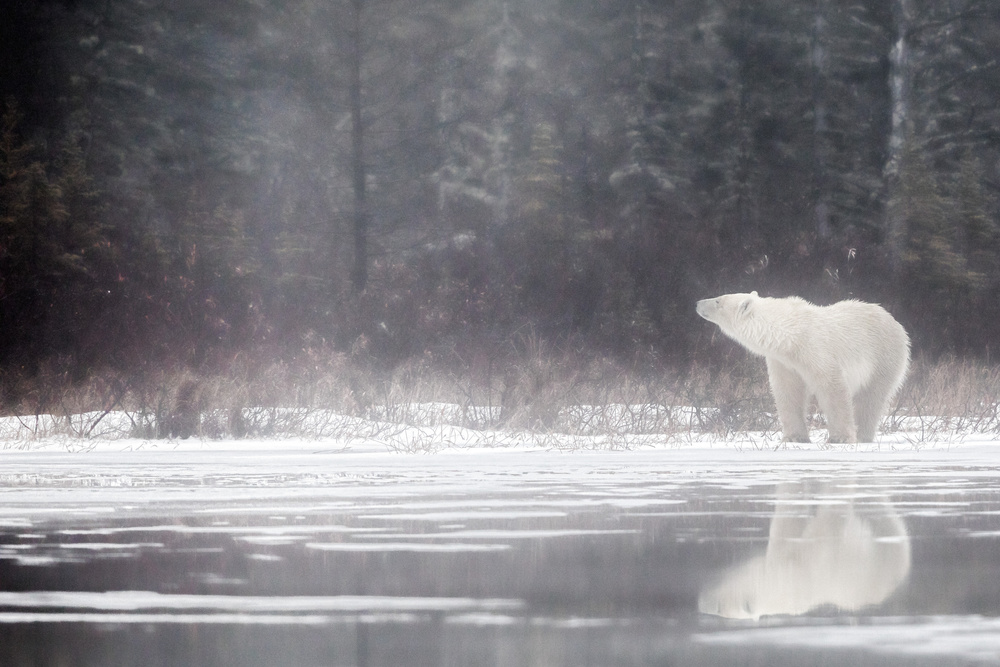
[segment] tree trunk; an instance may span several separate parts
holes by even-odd
[[[826,16],[828,9],[828,0],[816,0],[815,6],[811,56],[813,83],[812,89],[814,122],[813,151],[813,200],[815,229],[818,241],[823,245],[830,237],[830,194],[829,171],[830,149],[828,133],[827,83],[829,76],[829,58],[827,48],[828,33]]]
[[[906,237],[907,207],[900,195],[902,163],[907,144],[912,138],[913,124],[911,104],[911,97],[913,67],[909,38],[913,20],[912,0],[893,0],[892,12],[896,31],[896,39],[890,52],[889,89],[891,100],[891,128],[888,143],[888,153],[884,173],[887,190],[886,233],[885,241],[888,254],[890,270],[896,275],[901,268]]]
[[[352,0],[352,53],[349,97],[352,139],[352,174],[354,201],[353,225],[354,261],[351,278],[354,291],[359,293],[365,289],[368,277],[368,250],[369,216],[366,195],[366,172],[364,160],[364,125],[362,115],[362,61],[363,55],[362,32],[362,13],[364,0]]]

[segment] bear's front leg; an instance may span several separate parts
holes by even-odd
[[[841,373],[836,373],[833,377],[827,378],[824,384],[816,384],[816,395],[820,408],[826,417],[829,433],[828,442],[832,444],[857,444],[857,432],[852,398],[848,390],[846,382]]]
[[[809,393],[805,381],[798,372],[773,358],[766,358],[769,380],[782,428],[784,441],[806,443],[810,442],[806,417],[806,410]]]

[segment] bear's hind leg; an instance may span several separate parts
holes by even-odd
[[[854,398],[854,406],[857,419],[857,436],[859,442],[874,442],[875,436],[881,417],[884,413],[887,406],[885,392],[874,391],[870,388],[863,388]]]
[[[845,380],[841,375],[830,380],[824,385],[817,385],[817,401],[826,418],[828,426],[830,443],[846,443],[853,444],[858,442],[858,434],[855,422],[854,405]]]
[[[876,432],[882,417],[886,412],[892,397],[891,392],[896,382],[895,377],[875,376],[868,386],[862,388],[854,397],[854,405],[857,427],[858,442],[874,442]]]
[[[806,443],[810,442],[806,418],[806,410],[809,393],[804,380],[795,370],[771,358],[766,359],[770,384],[778,412],[785,441]]]

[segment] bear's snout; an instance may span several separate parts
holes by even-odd
[[[716,308],[715,299],[705,299],[703,300],[699,300],[696,305],[696,313],[704,319],[711,320],[711,314],[715,312]]]

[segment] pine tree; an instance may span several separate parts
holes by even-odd
[[[439,107],[443,155],[440,167],[434,176],[437,184],[439,214],[449,222],[453,232],[471,231],[486,235],[511,223],[515,165],[523,155],[525,137],[530,137],[531,121],[526,117],[527,83],[536,73],[537,60],[512,14],[509,2],[498,2],[470,8],[462,23],[467,35],[465,43],[454,51],[447,61],[448,67]]]
[[[0,279],[0,364],[17,358],[29,374],[45,353],[78,356],[82,335],[100,314],[101,300],[108,287],[108,267],[112,251],[106,228],[97,218],[99,211],[79,147],[72,136],[66,141],[56,159],[49,161],[38,147],[22,139],[19,133],[20,114],[13,100],[8,100],[0,128],[0,264],[4,265]]]
[[[959,346],[962,352],[970,353],[978,350],[989,350],[993,345],[992,335],[1000,323],[1000,305],[995,297],[1000,289],[1000,227],[996,219],[998,208],[997,198],[984,183],[985,170],[980,160],[973,156],[970,151],[962,158],[957,188],[957,206],[960,230],[959,245],[966,260],[969,274],[970,292],[967,302],[962,304],[963,317],[967,319],[966,325],[956,332]]]

